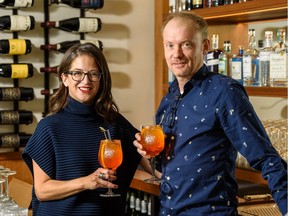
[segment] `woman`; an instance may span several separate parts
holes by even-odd
[[[59,66],[60,89],[49,100],[49,115],[40,121],[33,135],[27,144],[22,155],[32,174],[34,181],[32,198],[33,216],[62,215],[124,215],[126,193],[141,158],[133,145],[134,135],[137,131],[120,113],[111,93],[111,79],[109,69],[105,58],[100,50],[91,43],[74,45],[65,54]],[[105,137],[100,127],[110,131],[112,139],[121,139],[123,154],[123,161],[117,172],[102,168],[98,161],[98,152],[100,141]],[[107,188],[111,188],[122,196],[115,198],[100,197],[99,194],[107,192]]]

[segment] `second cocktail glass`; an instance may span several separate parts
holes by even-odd
[[[146,151],[148,157],[149,155],[151,159],[150,161],[152,172],[151,171],[152,177],[143,181],[150,183],[158,183],[161,181],[155,175],[155,157],[160,154],[164,148],[165,138],[161,125],[144,125],[143,127],[142,125],[141,136],[141,143],[143,147],[143,150]]]

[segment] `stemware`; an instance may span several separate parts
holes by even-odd
[[[9,196],[9,176],[11,175],[15,175],[16,173],[17,172],[9,169],[9,168],[5,168],[0,170],[0,176],[1,174],[4,178],[4,195],[1,202],[3,206],[16,207],[18,207],[17,203]]]
[[[143,147],[143,150],[147,152],[147,156],[150,156],[151,171],[152,177],[148,179],[143,180],[148,183],[158,183],[161,181],[155,175],[155,157],[160,154],[160,153],[164,148],[164,143],[165,139],[163,131],[161,125],[144,125],[142,126],[141,135],[141,141],[140,141]]]
[[[123,155],[122,151],[121,142],[122,141],[118,140],[104,139],[106,140],[101,140],[98,154],[98,158],[99,162],[103,167],[108,169],[115,170],[121,165],[123,159]],[[100,194],[100,196],[105,197],[116,197],[121,195],[113,192],[111,188],[108,188],[108,192],[104,194]]]

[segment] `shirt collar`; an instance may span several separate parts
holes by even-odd
[[[189,92],[195,85],[201,85],[202,80],[204,80],[206,76],[207,76],[209,72],[208,68],[204,63],[203,65],[194,75],[185,85],[184,87],[184,91],[182,95],[183,96]],[[179,91],[178,82],[176,78],[172,83],[169,88],[169,93],[178,94],[180,94],[180,89]]]

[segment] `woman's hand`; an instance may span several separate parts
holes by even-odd
[[[95,172],[86,177],[87,178],[85,181],[84,185],[85,189],[93,190],[99,188],[103,187],[107,188],[111,188],[115,189],[119,187],[118,186],[108,181],[113,181],[117,179],[116,175],[116,171],[111,170],[102,168],[98,168]]]

